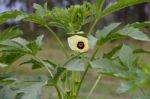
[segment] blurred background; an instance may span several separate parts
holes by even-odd
[[[9,27],[13,25],[18,25],[24,32],[24,36],[25,38],[30,40],[34,39],[38,35],[43,34],[45,35],[45,39],[42,50],[39,52],[39,56],[46,59],[49,58],[57,62],[62,62],[64,58],[64,56],[59,49],[59,47],[53,42],[55,42],[48,31],[37,25],[33,23],[23,22],[18,22],[11,20],[6,23],[1,25],[0,26],[0,30],[2,30]],[[114,22],[121,22],[124,24],[136,22],[150,21],[150,3],[145,3],[141,4],[129,7],[112,14],[105,17],[97,23],[96,29],[102,28],[102,27]],[[0,0],[0,12],[3,12],[13,10],[19,10],[23,11],[27,13],[33,13],[34,11],[33,6],[32,8],[33,3],[39,3],[37,4],[43,5],[46,1],[48,4],[48,8],[51,9],[54,7],[58,7],[62,8],[65,7],[69,7],[70,5],[81,4],[85,0]],[[133,94],[137,95],[141,93],[138,92],[129,93],[121,95],[120,95],[115,92],[116,88],[117,88],[121,81],[121,80],[115,78],[111,78],[106,76],[102,78],[102,82],[100,82],[91,97],[93,97],[90,99],[130,99],[130,98]],[[82,90],[80,94],[80,99],[84,99],[92,85],[97,75],[92,71],[90,72],[89,72],[83,85]],[[15,65],[20,63],[16,61],[10,69],[15,72],[25,74],[28,72],[28,74],[34,74],[45,73],[45,70],[43,69],[32,71],[30,67],[25,67],[25,68]],[[150,50],[150,48],[146,42],[135,41],[127,40],[129,39],[120,42],[128,43],[128,44],[133,46],[134,47],[142,47],[145,49]],[[41,94],[42,99],[48,99],[47,97],[52,95],[51,91],[49,91],[49,88],[44,88],[42,96]],[[100,54],[104,51],[108,51],[111,47],[115,46],[118,42],[112,42],[112,43],[102,47],[103,51],[102,50]],[[62,39],[67,36],[63,33],[61,33],[61,30],[54,28],[53,28]],[[111,3],[115,2],[117,0],[106,0],[104,6],[106,6]],[[149,35],[150,33],[150,28],[147,27],[144,31]],[[150,61],[149,56],[145,56],[144,60],[148,62]],[[87,1],[92,3],[95,1],[93,0],[87,0]],[[90,25],[89,23],[89,26],[83,28],[86,30]],[[89,83],[89,78],[94,80],[90,80],[90,82]],[[67,44],[66,47],[68,47]],[[56,98],[51,98],[54,99]]]

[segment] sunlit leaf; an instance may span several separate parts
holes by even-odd
[[[1,99],[13,99],[11,98],[15,99],[15,97],[17,94],[17,92],[14,92],[16,91],[12,89],[8,86],[4,86],[0,91],[0,95]]]
[[[43,86],[46,85],[46,82],[39,82],[31,84],[26,87],[19,90],[19,93],[23,93],[22,97],[20,98],[23,99],[40,99],[40,97],[42,89]]]
[[[131,48],[126,45],[123,45],[119,52],[119,58],[125,66],[130,67],[128,68],[132,67],[133,57],[133,52]]]
[[[144,22],[136,22],[132,24],[127,25],[129,26],[137,28],[141,28],[148,27],[150,26],[150,21],[146,21]]]
[[[28,42],[28,46],[27,44],[28,48],[30,48],[32,50],[32,54],[36,54],[37,53],[39,49],[42,44],[42,43],[44,36],[45,35],[42,35],[38,37],[37,36],[36,40],[29,43]]]
[[[111,62],[110,60],[106,59],[98,59],[100,60],[95,60],[91,62],[90,63],[92,68],[97,69],[101,69],[101,72],[108,74],[113,74],[119,72],[121,72],[120,67],[117,65]]]
[[[118,50],[119,52],[119,50],[122,46],[123,45],[119,45],[114,48],[109,52],[103,55],[105,56],[102,57],[110,59],[114,57],[112,56],[115,55]]]
[[[12,28],[7,28],[7,29],[1,32],[0,33],[0,41],[7,40],[5,39],[10,39],[14,38],[23,34],[23,32],[19,29],[18,29],[15,27],[10,27]]]
[[[67,64],[65,68],[68,70],[73,71],[84,71],[85,69],[84,65],[85,67],[85,65],[84,61],[79,59],[75,59],[77,60],[73,60]]]
[[[102,15],[103,16],[105,16],[114,12],[119,11],[119,10],[124,8],[130,6],[142,3],[149,2],[150,2],[149,0],[118,0],[115,2],[110,4],[103,10]]]
[[[102,30],[98,30],[96,33],[96,38],[101,39],[106,37],[107,36],[115,29],[121,24],[119,23],[113,23],[103,28]]]
[[[126,27],[120,30],[116,32],[121,35],[130,37],[137,40],[148,41],[150,41],[149,37],[137,28],[131,27]]]
[[[95,36],[90,35],[89,37],[88,35],[88,41],[90,42],[88,42],[91,49],[92,49],[96,46],[97,42],[97,38],[93,37]]]
[[[124,93],[130,90],[134,87],[135,87],[134,82],[130,81],[128,82],[122,83],[120,86],[117,90],[118,93]]]
[[[8,53],[3,53],[1,57],[0,58],[0,62],[2,62],[9,65],[10,64],[14,62],[21,57],[25,55],[21,53],[16,53],[14,52],[10,53],[12,52]]]
[[[0,13],[0,24],[4,23],[11,19],[15,19],[17,16],[22,14],[22,12],[20,11],[8,11]]]

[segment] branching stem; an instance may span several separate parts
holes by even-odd
[[[46,25],[45,27],[49,30],[48,31],[52,33],[53,37],[55,37],[55,38],[58,42],[62,50],[67,58],[69,57],[69,53],[68,55],[67,51],[64,46],[62,42],[53,30]]]

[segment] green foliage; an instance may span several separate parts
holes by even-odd
[[[72,6],[68,8],[62,9],[58,8],[54,8],[51,12],[52,13],[48,16],[51,20],[52,18],[52,22],[49,22],[50,27],[51,26],[55,26],[63,29],[69,34],[69,33],[74,34],[79,31],[80,31],[82,25],[88,22],[91,18],[87,18],[92,14],[93,8],[91,7],[93,7],[90,3],[86,2],[82,5],[78,5]]]
[[[113,30],[117,28],[120,24],[121,23],[113,23],[109,25],[108,26],[103,28],[104,29],[99,30],[96,32],[96,36],[98,39],[102,39],[107,37],[112,31],[113,33]]]
[[[132,24],[130,24],[128,25],[136,28],[142,28],[150,26],[150,21],[145,21],[147,22],[136,22]]]
[[[14,38],[18,36],[20,36],[24,33],[19,29],[16,28],[16,27],[13,27],[9,28],[5,30],[0,32],[0,41],[4,41],[5,40]]]
[[[138,40],[149,41],[149,40],[148,36],[143,33],[143,32],[136,28],[130,27],[126,27],[118,31],[117,32],[117,33],[123,36],[128,36],[134,39]]]
[[[74,59],[76,60],[72,60],[69,64],[66,65],[66,69],[72,71],[84,71],[85,69],[84,65],[85,66],[84,60],[78,59]]]
[[[40,75],[38,76],[16,76],[12,78],[8,78],[13,80],[16,82],[14,82],[9,86],[10,85],[4,86],[3,85],[0,91],[0,97],[3,99],[27,99],[25,98],[32,99],[40,99],[40,94],[43,86],[47,84],[46,80],[49,79],[45,76]]]
[[[71,6],[67,8],[53,8],[52,10],[48,10],[46,2],[44,6],[36,4],[33,5],[35,12],[31,14],[24,13],[19,11],[11,11],[0,13],[0,24],[4,23],[11,19],[14,19],[18,21],[27,21],[36,23],[46,28],[51,32],[58,42],[67,58],[63,63],[56,63],[52,61],[48,60],[44,60],[39,57],[37,53],[41,50],[41,44],[42,46],[44,35],[38,36],[34,41],[28,41],[21,37],[20,36],[24,33],[17,27],[12,27],[7,29],[0,32],[0,69],[2,69],[2,73],[0,73],[0,98],[5,99],[40,99],[40,96],[43,86],[51,86],[55,87],[58,94],[57,99],[76,99],[78,95],[85,76],[90,68],[96,70],[102,74],[124,79],[124,81],[118,89],[118,93],[123,93],[131,90],[140,89],[146,87],[150,88],[150,65],[142,62],[138,55],[144,53],[149,54],[150,52],[140,48],[136,49],[132,49],[127,45],[120,43],[112,48],[110,48],[109,52],[102,53],[101,56],[97,53],[102,45],[109,42],[113,40],[123,39],[128,38],[136,40],[145,41],[150,41],[149,37],[140,29],[145,27],[150,26],[150,22],[139,22],[128,24],[124,26],[119,23],[113,23],[103,28],[98,30],[92,34],[93,29],[98,20],[107,15],[120,10],[126,7],[137,4],[141,3],[150,2],[149,0],[118,0],[117,2],[110,4],[105,9],[103,5],[106,0],[96,0],[95,4],[88,3],[90,2],[85,2],[81,5],[77,5]],[[86,54],[89,52],[81,53],[73,53],[73,55],[67,54],[69,53],[65,48],[65,47],[55,32],[50,28],[55,27],[65,30],[67,34],[75,35],[73,34],[87,36],[88,44],[89,48],[94,52],[90,51],[89,50],[90,54]],[[6,72],[7,71],[7,67],[25,55],[30,59],[22,61],[21,65],[26,64],[32,64],[32,69],[38,69],[44,67],[47,71],[49,75],[44,76],[40,75],[35,76],[14,74]],[[90,27],[88,35],[83,34],[86,33],[82,29],[83,26],[90,22],[94,22],[92,26]],[[90,95],[98,83],[100,75],[91,90],[89,95]],[[148,99],[146,94],[145,97],[141,97],[141,99]],[[81,41],[77,37],[76,41],[77,40]]]
[[[103,16],[105,16],[112,13],[120,10],[126,7],[138,4],[146,2],[149,2],[149,0],[117,0],[117,2],[115,2],[109,5],[103,10],[102,15]]]
[[[20,11],[9,11],[1,13],[0,12],[0,17],[1,21],[0,19],[0,24],[2,24],[6,22],[11,19],[15,19],[17,16],[22,14],[22,12]]]
[[[124,45],[121,47],[121,49],[120,46],[118,48],[116,47],[113,49],[119,48],[120,48],[118,53],[118,58],[119,58],[121,62],[117,63],[114,60],[114,62],[108,59],[101,59],[95,60],[90,63],[92,67],[92,68],[99,69],[101,73],[106,74],[117,77],[122,78],[127,80],[127,82],[121,84],[117,91],[120,93],[122,93],[126,92],[130,90],[141,88],[141,86],[149,86],[149,83],[150,79],[149,74],[147,74],[144,70],[145,67],[147,68],[147,66],[145,66],[144,66],[140,63],[138,58],[134,58],[135,56],[131,48],[126,45]],[[112,53],[110,53],[111,55],[111,57],[113,57]],[[145,69],[148,70],[149,73],[149,69],[147,69]],[[117,51],[113,52],[116,53],[116,52]]]
[[[131,48],[125,45],[123,45],[119,52],[119,58],[124,65],[130,68],[131,66],[132,68],[132,64],[134,57],[133,59],[133,54],[131,53],[133,53]]]

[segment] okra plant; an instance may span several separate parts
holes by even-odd
[[[47,7],[47,3],[43,5],[34,4],[35,12],[31,14],[29,14],[19,11],[11,11],[0,13],[0,24],[4,23],[11,19],[18,21],[24,21],[31,22],[35,23],[48,30],[59,45],[59,47],[62,52],[66,57],[63,63],[55,63],[50,59],[44,60],[37,55],[38,52],[43,49],[41,47],[43,40],[44,35],[40,35],[33,41],[28,41],[22,37],[23,33],[18,27],[10,27],[0,32],[0,95],[0,99],[41,99],[40,95],[44,86],[51,86],[55,89],[54,93],[58,93],[51,97],[51,96],[47,99],[78,99],[81,87],[89,69],[95,70],[98,76],[90,90],[86,98],[88,99],[94,90],[103,75],[107,75],[122,79],[124,81],[117,90],[120,93],[124,93],[131,90],[140,90],[145,95],[141,96],[141,94],[138,99],[150,99],[150,94],[143,92],[145,87],[150,89],[150,67],[149,63],[142,62],[139,55],[143,55],[143,53],[149,54],[150,52],[145,50],[141,48],[133,49],[128,45],[120,42],[117,46],[115,45],[106,52],[102,54],[97,54],[103,49],[101,49],[103,45],[112,41],[118,41],[126,38],[145,42],[149,42],[150,40],[148,36],[144,33],[143,28],[150,26],[150,21],[144,22],[139,22],[127,24],[126,25],[119,23],[113,23],[101,29],[94,30],[96,25],[99,20],[108,15],[126,7],[142,3],[146,3],[150,2],[150,0],[119,0],[104,7],[105,0],[96,0],[95,3],[90,3],[86,1],[81,5],[74,5],[67,8],[54,8],[50,11]],[[22,75],[6,70],[10,67],[12,63],[25,56],[28,56],[28,61],[25,61],[19,64],[21,65],[26,64],[32,64],[32,69],[43,68],[47,69],[48,75],[41,74],[37,75]],[[62,33],[66,33],[67,39],[65,40],[68,46],[68,48],[64,45],[62,41],[57,34],[53,29],[53,27],[61,29]],[[89,30],[84,31],[83,28],[85,25],[89,27]]]

